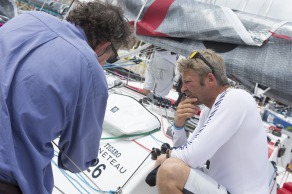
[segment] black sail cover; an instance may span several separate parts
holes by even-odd
[[[292,44],[291,40],[292,34],[292,23],[287,21],[252,14],[233,10],[229,8],[192,0],[120,0],[119,2],[125,9],[126,16],[134,28],[137,38],[177,53],[184,56],[189,56],[195,50],[199,50],[209,48],[214,50],[224,57],[227,69],[228,77],[240,83],[252,92],[256,84],[259,84],[263,89],[267,89],[265,95],[285,104],[292,106]]]

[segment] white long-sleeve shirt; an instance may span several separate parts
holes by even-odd
[[[229,89],[218,95],[211,109],[206,107],[202,111],[198,125],[194,131],[187,140],[184,130],[177,130],[173,128],[173,142],[176,147],[171,154],[172,157],[176,157],[182,160],[192,168],[201,167],[209,159],[211,163],[210,168],[210,176],[214,178],[217,182],[225,186],[230,193],[235,194],[269,194],[269,183],[271,179],[272,166],[268,160],[268,155],[267,138],[260,115],[257,109],[257,105],[251,95],[245,91],[240,89]]]

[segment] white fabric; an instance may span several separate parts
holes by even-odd
[[[181,146],[172,151],[172,157],[180,158],[192,168],[200,167],[209,159],[211,163],[210,168],[210,176],[219,183],[225,186],[230,193],[235,194],[269,194],[269,181],[272,176],[271,171],[272,166],[268,160],[268,155],[267,138],[260,115],[257,108],[257,105],[251,95],[245,91],[240,89],[230,89],[218,95],[212,109],[206,108],[202,111],[198,125],[188,139],[188,144],[185,135],[185,131],[172,129],[173,135],[174,146]]]
[[[105,116],[103,125],[103,129],[112,134],[117,136],[121,135],[125,135],[138,134],[147,132],[151,131],[160,127],[160,122],[156,115],[155,115],[142,106],[138,101],[131,97],[123,95],[115,94],[110,94],[108,98]]]
[[[245,27],[236,14],[229,8],[220,6],[223,12],[230,24],[237,33],[244,43],[251,46],[261,46],[261,43],[254,41],[250,34]]]
[[[173,79],[175,74],[176,60],[176,55],[171,55],[170,51],[155,51],[155,52],[151,61],[149,65],[144,84],[143,83],[143,88],[149,90],[154,90],[154,93],[162,97],[165,97],[169,92],[173,86]]]
[[[201,169],[191,169],[190,174],[186,183],[184,187],[184,189],[194,194],[202,193],[203,194],[227,194],[227,192],[226,188],[222,185],[218,184],[214,179],[209,176],[208,175],[208,169],[204,168],[199,168]]]

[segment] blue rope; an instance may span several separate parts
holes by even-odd
[[[150,135],[152,138],[161,143],[165,143],[163,142],[152,135]]]
[[[89,187],[95,191],[97,192],[104,193],[102,192],[110,193],[110,191],[104,191],[98,190],[91,185],[89,183],[82,175],[78,174],[75,175],[84,183]]]
[[[57,166],[62,173],[75,188],[81,193],[84,193],[69,179],[71,179],[77,183],[81,188],[89,194],[91,193],[83,187],[78,181],[71,176],[65,171],[63,169],[59,168],[57,164],[52,159],[52,163],[53,162],[55,166]],[[115,191],[111,191],[113,190],[108,191],[104,191],[95,189],[92,185],[90,185],[88,181],[80,174],[76,173],[78,174],[75,174],[79,180],[86,184],[86,186],[90,187],[92,189],[97,192],[102,193],[107,193],[114,194],[117,192]],[[57,157],[59,155],[55,154],[55,153],[59,153],[58,152],[54,150],[54,155]]]
[[[113,65],[111,64],[107,65],[107,64],[103,66],[103,69],[109,69],[119,67],[131,66],[138,65],[136,64],[128,64],[124,63],[123,65]]]
[[[67,173],[65,173],[61,168],[60,170],[62,173],[67,179],[75,188],[76,189],[81,193],[82,193],[80,189],[79,191],[79,189],[68,177]],[[52,162],[57,166],[57,165],[53,160]],[[84,189],[83,186],[82,188]],[[88,192],[87,191],[87,193],[88,193]]]

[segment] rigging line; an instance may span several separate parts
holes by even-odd
[[[106,71],[120,77],[124,79],[128,78],[124,76],[113,71],[109,69],[105,69]],[[131,81],[138,81],[132,78],[128,79]]]
[[[164,142],[158,139],[152,135],[150,135],[152,138],[162,144],[164,143]]]
[[[90,190],[89,192],[86,188],[84,188],[85,186],[94,191],[100,193],[108,193],[105,191],[98,190],[94,188],[79,174],[76,174],[77,179],[65,172],[65,170],[60,169],[61,171],[64,175],[64,176],[68,177],[68,179],[79,192],[80,190],[80,193],[84,193],[82,192],[81,191],[81,190],[77,188],[76,184],[77,182],[77,185],[83,189],[83,190],[89,194],[90,194]],[[86,185],[82,186],[82,184],[78,181],[80,181]],[[74,181],[75,183],[72,182]]]
[[[54,186],[57,190],[63,194],[65,194],[62,190],[55,185]]]
[[[124,61],[126,62],[122,62],[111,64],[107,63],[107,64],[103,66],[103,70],[104,69],[119,68],[120,67],[135,66],[140,64],[133,64],[129,63],[132,61]],[[139,61],[137,60],[133,60],[133,62]]]
[[[120,55],[120,58],[124,58],[129,56],[138,54],[140,51],[141,53],[146,52],[142,50],[150,51],[151,48],[147,48],[151,46],[151,44],[149,43],[147,43],[143,45],[138,47],[138,48],[131,51],[127,53],[123,54]]]
[[[274,178],[274,182],[272,187],[270,191],[270,194],[272,194],[274,187],[276,183],[276,175]]]
[[[284,183],[286,183],[288,178],[290,174],[290,172],[288,170],[286,178]]]
[[[241,4],[241,1],[238,1],[237,5],[235,6],[234,7],[235,10],[240,10],[240,8],[239,8]]]
[[[101,190],[96,184],[93,180],[89,179],[91,178],[87,176],[80,168],[68,155],[64,152],[63,151],[54,141],[52,141],[54,145],[58,148],[60,152],[64,154],[67,158],[80,172],[81,173],[90,180],[90,182],[100,190]]]
[[[151,154],[151,151],[147,156],[137,168],[128,179],[121,188],[125,188],[124,187],[133,176],[137,171],[143,164],[148,158]]]
[[[78,182],[78,180],[74,178],[70,175],[64,170],[60,168],[59,169],[60,171],[69,182],[81,193],[83,193],[73,182],[73,181],[77,183],[82,189],[88,193],[90,192],[79,183],[81,182]],[[78,173],[76,174],[75,174],[78,179],[85,184],[85,186],[89,187],[91,189],[96,192],[101,193],[109,193],[112,191],[107,191],[97,190],[97,189],[92,187],[83,176],[79,173]],[[57,163],[53,161],[51,161],[55,164],[54,165],[58,167]]]
[[[81,176],[83,175],[77,174],[76,175],[79,179],[81,181],[88,187],[96,192],[101,193],[101,192],[106,193],[111,193],[112,191],[111,190],[107,191],[104,191],[98,190],[92,187],[89,182],[88,183],[84,177]]]
[[[137,32],[136,34],[137,30],[137,22],[144,8],[148,1],[149,0],[146,0],[142,7],[141,8],[134,22],[134,34],[136,37]]]
[[[284,172],[284,176],[283,174],[282,178],[280,182],[280,186],[281,185],[284,178],[286,174],[287,170]]]
[[[123,66],[130,66],[130,65],[115,65],[117,66],[110,65],[106,65],[108,66],[104,66],[103,69],[105,70],[110,69],[114,69],[115,71],[115,68],[118,68],[119,71],[128,75],[128,74],[132,75],[136,75],[137,77],[140,76],[140,77],[142,76],[134,72],[130,72],[130,70],[128,71],[124,68],[123,70]],[[131,67],[132,66],[134,65],[131,65]],[[135,65],[137,65],[136,63]],[[125,75],[124,77],[126,77]]]
[[[79,193],[83,193],[82,194],[84,193],[73,183],[71,179],[73,177],[71,177],[65,172],[63,172],[65,171],[61,169],[62,174],[66,177],[69,182],[73,185],[75,189],[79,191]],[[83,190],[84,190],[88,193],[86,194],[90,194],[90,193],[79,184],[79,186],[81,186]]]
[[[46,4],[47,0],[45,0],[42,5],[40,9],[40,11],[42,11],[45,4]]]
[[[225,0],[225,7],[227,7],[228,1],[229,0]]]
[[[128,71],[127,79],[125,80],[127,80],[126,82],[128,85],[128,81],[130,77],[130,71]]]
[[[270,0],[270,1],[265,13],[265,15],[266,17],[273,3],[273,0]]]
[[[244,12],[244,10],[245,10],[248,3],[248,0],[246,0],[244,5],[241,11]]]
[[[73,6],[75,2],[75,0],[72,0],[71,5],[70,3],[69,8],[62,20],[62,21],[65,20],[70,12],[75,6]]]
[[[263,2],[260,9],[258,10],[257,15],[260,15],[262,11],[263,10],[266,3],[266,1],[263,1]]]
[[[137,141],[135,139],[131,140],[143,148],[151,152],[153,150],[151,150]]]
[[[172,125],[172,124],[169,120],[169,118],[167,113],[167,109],[168,108],[164,107],[166,118],[169,124]]]
[[[274,179],[275,181],[277,176],[278,176],[277,172],[277,168],[275,167],[273,163],[270,163],[273,165],[274,171],[272,176],[269,182],[269,184],[270,186],[272,182]]]
[[[63,175],[71,184],[71,186],[72,184],[74,188],[80,192],[78,193],[82,193],[82,191],[72,182],[71,178],[63,169],[59,168],[60,171]],[[57,166],[56,162],[52,161],[54,164],[55,165]],[[78,183],[80,187],[81,186],[82,188],[83,189],[86,191],[83,187]],[[89,193],[88,191],[87,193]]]

